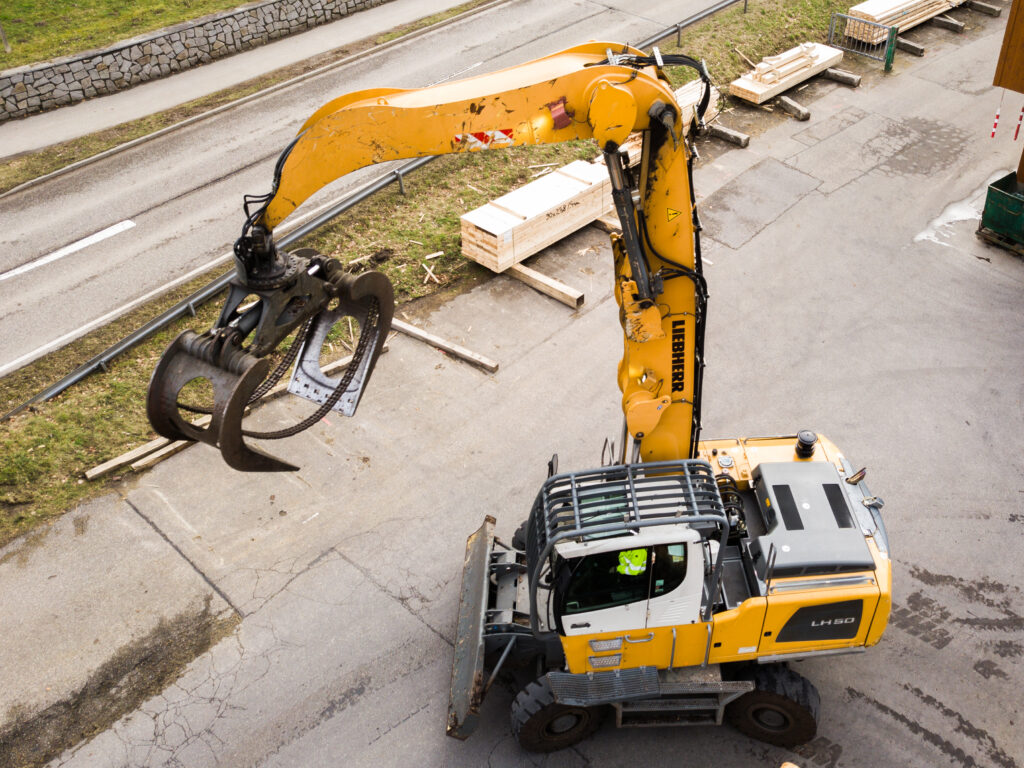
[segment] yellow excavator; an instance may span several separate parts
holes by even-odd
[[[274,246],[273,229],[315,191],[356,168],[394,159],[583,139],[596,140],[607,167],[622,233],[613,233],[614,282],[624,346],[617,372],[624,416],[622,445],[595,469],[559,473],[556,456],[527,517],[508,543],[496,537],[491,516],[467,541],[447,725],[449,735],[464,739],[475,729],[483,696],[498,677],[517,683],[511,728],[524,749],[558,750],[584,739],[608,716],[619,726],[731,723],[744,733],[773,744],[791,747],[815,736],[820,698],[812,683],[788,667],[789,661],[859,652],[880,641],[890,612],[892,572],[880,501],[833,443],[809,430],[785,437],[699,440],[707,288],[702,269],[688,136],[701,127],[710,89],[692,111],[680,109],[663,69],[670,64],[693,67],[708,86],[707,68],[692,58],[594,41],[507,70],[422,89],[373,89],[342,96],[313,113],[279,159],[270,195],[245,198],[246,220],[235,249],[237,273],[217,324],[204,334],[185,332],[171,344],[154,373],[146,406],[159,434],[216,444],[229,465],[243,471],[295,470],[294,465],[247,445],[245,436],[271,438],[294,434],[333,410],[352,416],[379,355],[394,309],[390,283],[381,273],[347,274],[338,262],[311,251],[281,252]],[[242,414],[291,368],[290,391],[319,403],[318,411],[292,428],[255,434],[242,428]],[[319,366],[320,349],[331,327],[347,315],[357,319],[361,335],[345,375],[330,379]],[[183,414],[182,389],[198,378],[212,382],[213,398],[209,427],[197,427]],[[620,147],[635,130],[643,134],[639,168],[633,171]],[[273,371],[268,355],[294,332],[296,338]]]

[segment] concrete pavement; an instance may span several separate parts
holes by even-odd
[[[442,735],[463,540],[489,512],[508,536],[525,514],[554,450],[565,468],[596,465],[603,436],[617,436],[620,419],[614,377],[620,339],[610,292],[610,260],[605,237],[587,228],[539,256],[535,267],[585,291],[585,307],[574,313],[513,281],[499,277],[445,304],[421,308],[417,323],[501,362],[499,373],[488,376],[401,336],[393,342],[354,421],[336,418],[272,447],[304,466],[296,475],[253,478],[229,471],[206,445],[191,448],[65,520],[40,542],[19,541],[0,552],[0,625],[16,652],[0,661],[5,712],[30,715],[47,703],[46,685],[67,689],[116,650],[95,629],[131,625],[132,613],[149,605],[168,622],[182,610],[242,616],[241,627],[187,667],[182,677],[110,728],[55,761],[68,766],[178,765],[537,765],[514,745],[507,727],[510,692],[495,688],[483,706],[481,730],[463,745]],[[1018,690],[1024,681],[1024,568],[1019,557],[1024,438],[1019,332],[1024,263],[975,239],[972,220],[957,220],[950,208],[971,206],[992,174],[1015,166],[1019,150],[1006,133],[986,138],[999,93],[989,87],[1003,23],[963,12],[972,26],[962,39],[934,29],[917,33],[930,50],[926,59],[897,58],[897,73],[884,78],[872,68],[859,91],[817,81],[799,97],[813,110],[811,122],[777,121],[743,150],[705,143],[695,181],[702,204],[710,298],[704,422],[708,436],[782,433],[809,426],[830,435],[857,464],[868,464],[872,490],[882,495],[897,568],[893,623],[881,645],[863,656],[800,665],[823,694],[823,718],[818,737],[796,754],[806,766],[913,765],[1024,766]],[[683,749],[699,765],[776,764],[794,755],[750,741],[728,729],[604,730],[550,764],[622,765],[641,752],[650,764],[669,764]],[[288,400],[259,411],[259,427],[294,420],[304,405]],[[118,568],[83,570],[83,563],[111,563],[110,540],[118,542]],[[147,596],[147,579],[161,584],[166,602]]]
[[[23,154],[150,115],[228,88],[272,71],[389,31],[459,5],[462,0],[391,0],[383,4],[308,31],[272,42],[266,45],[130,89],[55,110],[0,124],[0,158]]]

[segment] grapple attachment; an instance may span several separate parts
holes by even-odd
[[[217,344],[222,339],[210,332],[201,336],[192,331],[185,331],[176,338],[165,352],[153,373],[147,397],[147,413],[152,426],[158,434],[169,439],[201,441],[219,447],[227,464],[241,471],[295,471],[298,467],[245,444],[243,439],[242,416],[255,391],[266,376],[270,366],[269,359],[256,357],[231,344]],[[212,384],[214,401],[210,418],[205,427],[183,419],[178,403],[178,395],[185,386],[196,379],[206,379]]]
[[[287,272],[278,284],[253,285],[238,278],[232,285],[217,326],[201,335],[186,330],[168,347],[153,373],[147,397],[147,415],[156,432],[171,440],[198,440],[218,447],[228,466],[241,471],[295,471],[299,467],[246,444],[244,437],[279,439],[300,433],[332,410],[353,416],[390,329],[394,303],[391,282],[381,273],[371,272],[356,276],[343,272],[339,263],[306,250],[287,254]],[[246,407],[263,397],[298,358],[288,390],[321,405],[317,411],[293,426],[272,432],[254,432],[243,429],[242,420]],[[324,374],[319,363],[321,350],[331,328],[348,316],[358,322],[360,332],[351,360],[341,378],[333,379]],[[185,406],[179,401],[182,390],[197,378],[212,384],[212,408]],[[272,373],[268,356],[294,329],[299,329],[291,346]],[[183,410],[209,414],[195,424],[181,415]],[[250,295],[258,300],[244,309],[242,303]]]

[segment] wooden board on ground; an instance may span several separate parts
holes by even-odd
[[[611,201],[609,178],[605,167],[577,160],[460,217],[463,254],[496,272],[501,272],[588,224],[607,209]]]
[[[730,94],[755,104],[761,104],[830,67],[836,66],[842,59],[844,54],[841,50],[817,43],[805,43],[776,56],[766,57],[753,71],[733,81],[730,85]]]
[[[498,370],[499,364],[495,361],[471,351],[462,346],[444,339],[397,318],[392,319],[392,328],[411,337],[431,345],[445,352],[492,373]]]
[[[514,264],[506,272],[541,292],[575,309],[579,308],[583,304],[584,296],[582,292],[522,264]]]

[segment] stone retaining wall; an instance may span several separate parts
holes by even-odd
[[[233,10],[170,27],[119,43],[109,48],[0,72],[0,122],[78,102],[84,99],[117,91],[266,43],[343,17],[354,12],[382,4],[388,0],[270,0],[246,5]]]

